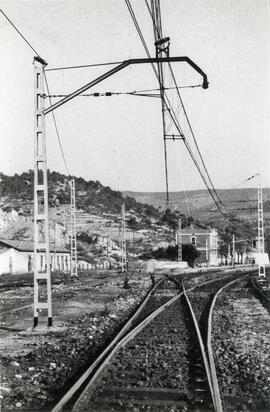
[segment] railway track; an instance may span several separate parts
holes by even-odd
[[[252,278],[251,282],[253,287],[256,291],[259,296],[261,296],[262,299],[269,304],[270,302],[270,289],[268,285],[267,286],[267,282],[263,288],[262,285],[258,284],[258,283],[255,278]]]
[[[187,289],[182,283],[183,292],[179,291],[179,283],[169,278],[160,280],[150,292],[139,309],[111,343],[94,363],[59,402],[51,412],[70,411],[78,412],[87,411],[104,412],[108,411],[145,410],[160,411],[173,410],[222,411],[213,357],[211,350],[211,319],[213,308],[212,303],[215,293],[231,281],[238,281],[231,274],[219,279],[213,279]],[[199,298],[200,306],[194,302],[194,291],[212,284],[213,285],[204,302]],[[169,283],[175,286],[176,290],[172,289]]]

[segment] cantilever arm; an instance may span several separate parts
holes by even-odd
[[[69,95],[50,106],[43,111],[44,115],[49,113],[84,92],[109,77],[128,66],[132,64],[141,64],[175,62],[186,62],[203,77],[203,87],[204,89],[208,88],[208,82],[206,74],[190,59],[184,56],[185,57],[171,57],[155,58],[151,58],[131,59],[123,61],[123,62],[107,72],[95,79],[78,89],[73,92]]]

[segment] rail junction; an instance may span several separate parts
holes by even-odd
[[[215,356],[212,346],[213,327],[212,323],[215,306],[219,296],[225,293],[230,293],[230,289],[245,287],[254,274],[251,270],[247,272],[221,275],[207,275],[203,281],[193,281],[180,277],[163,276],[157,281],[135,313],[114,339],[52,410],[52,412],[69,411],[75,412],[92,411],[139,411],[143,410],[156,411],[229,411],[238,406],[234,400],[224,396],[220,391],[215,362]]]

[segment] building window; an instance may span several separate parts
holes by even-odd
[[[194,246],[196,246],[196,238],[197,237],[193,236],[191,238],[191,244]]]
[[[64,257],[62,254],[61,258],[61,262],[62,270],[64,270]]]

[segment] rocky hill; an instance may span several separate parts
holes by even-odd
[[[193,216],[195,219],[199,219],[202,224],[214,226],[224,233],[234,233],[239,237],[245,238],[248,237],[256,237],[257,233],[257,188],[252,188],[246,189],[222,189],[217,191],[222,202],[221,207],[225,215],[219,213],[211,198],[206,190],[198,190],[182,192],[170,192],[170,206],[171,210],[177,210],[181,213]],[[127,195],[134,197],[137,201],[150,204],[160,211],[166,207],[166,194],[162,192],[153,192],[149,193],[139,192],[131,192],[126,192]],[[263,188],[264,227],[266,236],[270,237],[270,188]]]
[[[104,186],[99,181],[87,181],[82,178],[74,177],[76,190],[77,220],[78,248],[80,257],[90,261],[97,259],[105,259],[114,255],[117,259],[119,240],[120,216],[121,206],[125,198],[128,248],[131,253],[138,254],[159,246],[164,246],[172,242],[179,217],[181,217],[183,227],[195,223],[203,227],[211,226],[217,228],[221,234],[223,245],[230,242],[234,233],[237,239],[254,239],[257,234],[257,216],[256,189],[219,190],[225,209],[225,216],[217,212],[206,191],[175,192],[170,194],[171,200],[170,207],[172,212],[166,212],[165,193],[141,193],[129,192],[123,193]],[[28,171],[20,175],[8,176],[0,172],[0,237],[12,239],[28,239],[33,240],[33,171]],[[60,246],[69,246],[70,196],[70,188],[68,182],[73,177],[54,172],[48,171],[50,230],[50,240]],[[264,189],[264,203],[266,238],[270,235],[270,189]]]
[[[177,222],[177,216],[164,215],[154,207],[137,201],[129,196],[125,196],[120,192],[104,186],[99,181],[87,181],[82,178],[75,177],[77,216],[77,233],[79,257],[92,262],[98,262],[113,257],[117,260],[119,256],[119,241],[120,215],[122,203],[125,199],[128,249],[132,253],[138,254],[153,245],[168,243],[173,239],[173,227]],[[20,175],[8,176],[0,172],[0,237],[8,239],[22,239],[33,240],[33,171],[28,171]],[[68,181],[74,177],[48,171],[49,203],[49,229],[50,241],[58,245],[69,247],[70,199],[70,188]]]

